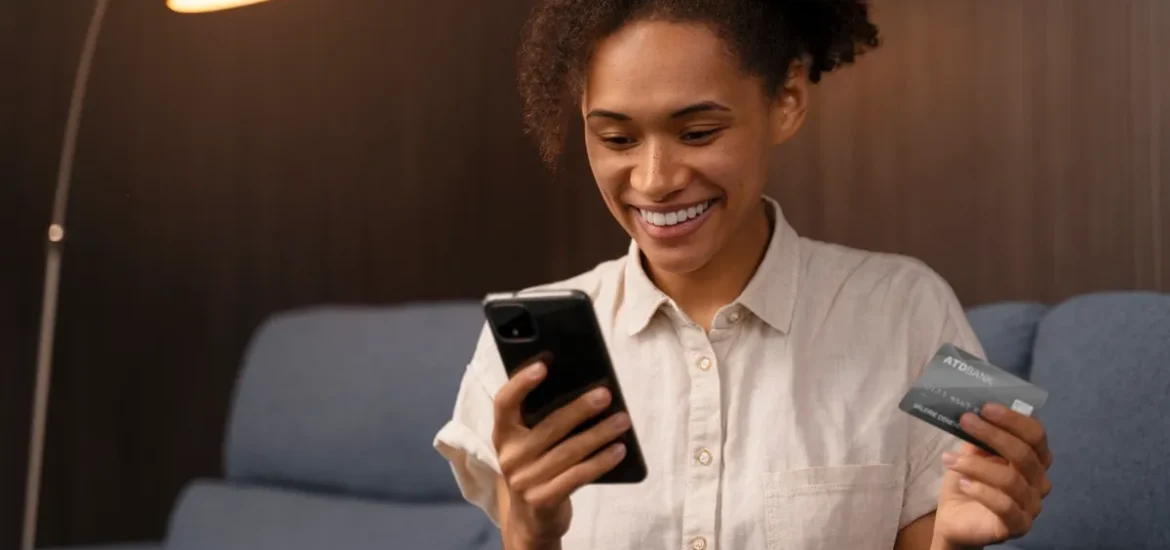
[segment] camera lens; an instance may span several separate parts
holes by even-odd
[[[524,307],[516,304],[501,304],[490,307],[488,313],[491,323],[496,329],[501,338],[512,341],[524,341],[533,339],[536,335],[536,329],[532,317]]]

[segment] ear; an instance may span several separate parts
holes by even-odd
[[[773,145],[778,145],[787,141],[801,128],[806,117],[809,98],[809,83],[806,66],[800,59],[793,61],[790,66],[786,80],[776,92],[770,103],[770,119],[771,141]]]

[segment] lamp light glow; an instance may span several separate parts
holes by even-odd
[[[171,10],[182,13],[199,13],[223,10],[254,4],[266,1],[267,0],[167,0],[167,5]]]

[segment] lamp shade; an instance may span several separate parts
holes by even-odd
[[[169,8],[177,12],[186,13],[195,13],[215,11],[233,8],[262,2],[267,0],[167,0],[167,4]]]

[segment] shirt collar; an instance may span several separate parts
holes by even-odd
[[[773,215],[774,223],[773,232],[762,262],[735,303],[740,304],[773,328],[783,333],[789,332],[797,295],[797,288],[800,269],[800,257],[799,236],[787,222],[778,203],[765,195],[764,200]],[[634,335],[645,329],[659,309],[671,300],[651,280],[643,268],[641,254],[635,242],[631,240],[624,272],[624,323],[628,334]]]
[[[625,264],[624,277],[624,299],[625,323],[628,335],[634,335],[642,331],[662,305],[668,303],[669,299],[651,280],[644,270],[640,251],[635,241],[631,239]]]
[[[791,323],[796,302],[801,264],[799,236],[787,222],[778,203],[769,197],[764,198],[774,217],[774,229],[762,262],[744,290],[736,301],[773,328],[783,333],[788,333]]]

